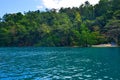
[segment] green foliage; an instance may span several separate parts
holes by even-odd
[[[120,41],[120,20],[110,20],[109,23],[107,23],[106,27],[105,25],[106,33],[107,37],[111,40],[117,43],[117,45]]]
[[[115,19],[119,19],[120,21],[120,10],[116,10],[118,11],[115,11],[113,16],[114,16]]]
[[[114,42],[118,43],[116,44],[120,44],[120,6],[120,0],[100,0],[99,3],[93,6],[87,1],[78,8],[75,7],[71,8],[61,8],[58,12],[54,9],[50,10],[48,10],[45,12],[40,12],[39,10],[35,11],[29,11],[23,14],[19,12],[18,13],[10,14],[6,14],[1,18],[0,19],[0,46],[76,46],[87,47],[96,44],[107,43],[115,41]]]

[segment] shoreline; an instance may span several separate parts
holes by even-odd
[[[118,45],[106,44],[101,44],[97,45],[93,45],[90,47],[120,47]]]
[[[0,48],[8,48],[6,47],[11,48],[13,47],[14,48],[20,47],[18,48],[26,47],[24,48],[29,47],[67,47],[80,48],[90,48],[99,47],[97,48],[101,47],[100,48],[104,47],[102,48],[107,47],[120,47],[120,46],[119,46],[115,44],[114,45],[112,44],[100,44],[96,45],[93,45],[85,47],[83,46],[0,46]]]

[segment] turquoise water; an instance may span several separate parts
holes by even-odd
[[[25,48],[0,48],[0,80],[120,80],[120,48],[66,48],[63,47],[59,48],[51,48],[53,47],[42,48],[28,47],[30,48],[23,47]]]

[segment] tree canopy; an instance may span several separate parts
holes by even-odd
[[[48,10],[47,10],[44,12],[38,11],[40,10],[34,11],[30,11],[26,12],[23,14],[19,12],[18,13],[10,14],[6,14],[1,18],[0,19],[0,46],[78,46],[85,47],[97,44],[114,42],[120,45],[120,2],[119,0],[100,0],[99,3],[93,6],[87,1],[78,8],[77,7],[69,8],[62,8],[58,11],[54,10],[56,9]]]

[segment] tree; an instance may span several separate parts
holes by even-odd
[[[120,20],[110,20],[109,23],[107,23],[106,27],[105,25],[106,33],[106,34],[110,40],[108,41],[116,42],[118,44],[120,40]]]
[[[57,9],[47,10],[44,12],[38,11],[40,10],[34,11],[30,11],[26,12],[23,14],[19,12],[18,13],[10,14],[6,14],[1,18],[0,19],[0,46],[77,46],[86,47],[95,44],[107,43],[113,41],[120,44],[119,26],[120,20],[120,1],[118,0],[100,0],[98,4],[94,5],[92,5],[87,1],[78,8],[79,7],[67,8],[62,8],[58,11],[55,10]]]
[[[101,16],[107,13],[107,11],[111,11],[112,7],[111,0],[100,0],[99,3],[100,4],[97,4],[94,6],[95,10],[95,15],[96,17]]]

